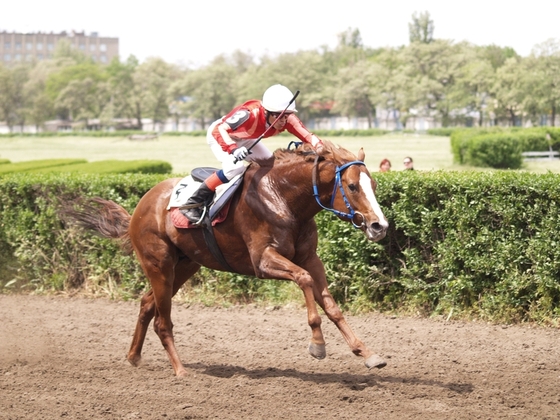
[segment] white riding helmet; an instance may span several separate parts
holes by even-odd
[[[265,109],[270,112],[283,112],[286,108],[286,112],[297,112],[295,101],[294,101],[288,106],[289,102],[291,101],[294,96],[292,92],[286,87],[280,84],[276,84],[268,88],[264,93],[262,101],[262,104]]]

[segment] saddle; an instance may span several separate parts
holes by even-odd
[[[194,169],[189,176],[182,179],[174,188],[167,209],[170,210],[172,220],[175,227],[182,228],[200,228],[201,224],[193,225],[180,211],[190,197],[206,179],[218,169],[210,167],[200,167]],[[235,177],[227,183],[220,185],[217,189],[213,200],[207,207],[204,214],[208,216],[206,223],[210,222],[213,226],[225,220],[229,207],[229,203],[232,196],[242,183],[243,178],[242,174]]]
[[[204,238],[209,250],[226,270],[234,271],[225,259],[216,241],[213,231],[213,226],[225,220],[229,209],[230,199],[242,183],[243,179],[243,174],[238,175],[229,182],[218,187],[213,201],[205,208],[202,222],[196,225],[192,224],[181,212],[181,208],[203,181],[219,169],[208,167],[200,167],[193,170],[190,175],[184,178],[177,184],[173,190],[169,204],[167,208],[170,212],[171,219],[175,227],[180,228],[202,228]]]

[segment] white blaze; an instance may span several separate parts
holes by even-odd
[[[366,197],[379,220],[379,224],[387,229],[388,224],[378,203],[371,185],[371,180],[363,171],[360,175],[360,185],[366,196]]]

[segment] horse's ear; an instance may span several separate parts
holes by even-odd
[[[360,148],[359,152],[358,153],[358,160],[364,162],[365,157],[365,153],[363,148]]]

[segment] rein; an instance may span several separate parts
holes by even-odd
[[[348,200],[342,184],[341,177],[342,172],[352,165],[365,165],[365,163],[361,161],[352,161],[340,166],[337,165],[335,173],[335,180],[331,199],[330,208],[323,205],[320,201],[317,183],[318,165],[319,155],[317,155],[314,164],[314,170],[312,174],[313,190],[313,194],[318,204],[324,209],[340,217],[349,219],[354,227],[359,229],[363,227],[365,218],[362,213],[355,211]],[[337,187],[341,193],[343,199],[348,210],[348,213],[339,211],[333,208]],[[357,214],[360,216],[362,221],[359,225],[354,220]]]

